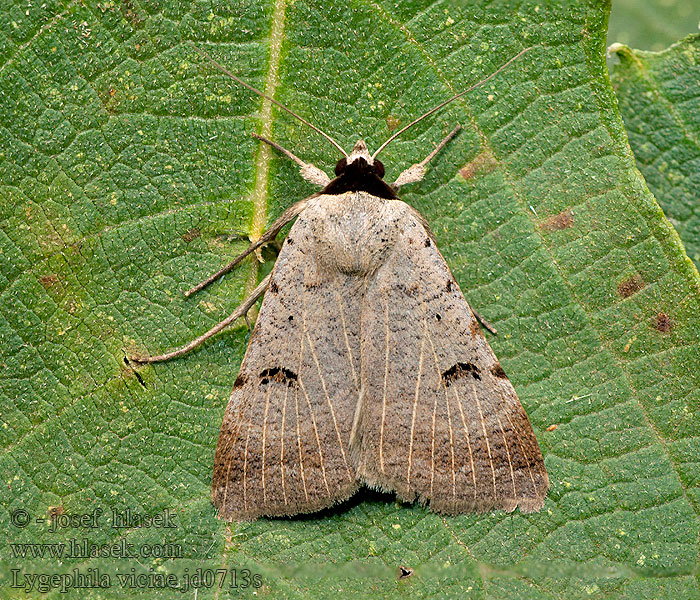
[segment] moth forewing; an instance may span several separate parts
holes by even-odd
[[[349,302],[340,316],[335,310],[340,299],[354,296],[353,281],[339,277],[322,264],[313,230],[317,213],[314,209],[319,198],[315,198],[294,224],[280,251],[251,339],[225,413],[215,457],[212,496],[221,518],[239,520],[255,518],[262,515],[279,516],[317,511],[351,496],[359,486],[348,447],[359,383],[359,304]]]
[[[395,492],[405,501],[421,500],[437,512],[453,514],[494,509],[533,511],[541,508],[550,482],[532,428],[513,388],[482,333],[471,310],[438,249],[414,211],[400,202],[394,202],[396,228],[400,231],[392,253],[368,283],[363,312],[363,388],[367,399],[363,402],[361,456],[357,466],[358,476],[368,485]]]

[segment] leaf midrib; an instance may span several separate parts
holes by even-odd
[[[264,93],[267,97],[263,97],[260,113],[261,129],[259,134],[268,139],[272,139],[273,121],[272,101],[268,98],[274,98],[275,92],[279,82],[279,71],[282,43],[284,35],[285,11],[285,0],[275,0],[271,21],[270,40],[270,49],[267,72],[265,80]],[[253,215],[250,231],[251,242],[259,239],[263,232],[267,223],[269,177],[272,150],[266,143],[259,142],[255,165],[254,187],[250,197],[253,207]],[[248,297],[258,284],[259,272],[259,262],[255,256],[250,262],[251,266],[245,289],[244,297]],[[225,533],[225,540],[221,556],[221,568],[225,568],[231,551],[234,550],[231,543],[234,527],[231,523],[227,523],[224,529]],[[217,587],[214,598],[218,600],[221,588]]]

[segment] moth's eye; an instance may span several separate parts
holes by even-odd
[[[380,178],[384,178],[385,170],[384,165],[380,161],[375,159],[374,164],[374,171],[376,175]]]
[[[346,158],[341,158],[336,165],[335,170],[335,175],[338,176],[342,175],[342,173],[346,170],[347,164]]]

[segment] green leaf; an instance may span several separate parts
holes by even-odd
[[[647,50],[660,51],[684,36],[697,31],[700,21],[700,3],[683,0],[613,0],[608,35],[608,44],[620,43]]]
[[[293,2],[70,1],[4,5],[0,73],[0,286],[1,401],[0,571],[6,595],[14,598],[10,568],[27,586],[26,574],[98,570],[112,578],[111,589],[76,590],[75,597],[193,597],[195,593],[154,589],[156,575],[195,573],[197,568],[236,570],[238,589],[212,587],[204,576],[198,598],[254,595],[258,597],[698,598],[700,395],[700,278],[634,165],[605,71],[606,1],[436,2],[429,0],[297,0]],[[338,155],[321,138],[201,62],[189,40],[350,147],[361,136],[376,148],[393,129],[491,73],[526,46],[533,49],[480,88],[405,134],[382,155],[390,179],[425,155],[457,122],[465,129],[438,157],[424,180],[403,195],[426,216],[468,300],[500,332],[489,340],[517,389],[540,442],[553,486],[541,513],[496,513],[446,518],[368,491],[322,515],[239,524],[219,523],[208,499],[213,456],[222,415],[248,339],[245,324],[220,335],[187,357],[136,371],[124,361],[126,351],[160,352],[187,342],[233,311],[261,275],[254,260],[189,300],[180,294],[233,256],[285,207],[312,191],[289,161],[251,140],[251,132],[268,133],[299,156],[331,171]],[[177,558],[19,558],[10,543],[60,543],[74,538],[96,544],[132,544],[134,551],[169,547]],[[108,513],[113,509],[152,515],[169,508],[177,527],[110,528]],[[89,514],[104,509],[96,527],[50,529],[69,515]],[[133,570],[150,578],[125,589],[115,577]],[[263,587],[243,587],[245,566],[261,576]],[[414,575],[398,582],[398,565],[414,568]],[[51,506],[64,515],[39,524]]]
[[[639,168],[666,215],[676,228],[691,259],[700,266],[700,131],[700,35],[694,35],[660,53],[643,52],[622,46],[614,49],[620,61],[613,71],[613,82],[631,146]]]

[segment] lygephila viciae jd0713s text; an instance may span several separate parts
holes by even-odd
[[[385,168],[376,156],[404,131],[488,80],[530,49],[522,50],[485,79],[433,108],[393,134],[372,155],[361,139],[349,153],[323,131],[243,81],[195,47],[206,61],[255,93],[266,98],[328,140],[343,155],[335,166],[335,178],[274,142],[255,135],[301,166],[301,176],[323,189],[291,205],[244,253],[186,293],[188,297],[220,277],[265,243],[272,242],[283,227],[296,218],[271,272],[229,317],[184,347],[160,356],[133,356],[134,362],[163,362],[183,355],[246,314],[264,293],[263,302],[224,416],[214,460],[212,499],[222,519],[241,520],[315,512],[351,497],[362,485],[395,493],[400,500],[425,502],[435,512],[451,514],[498,509],[531,512],[541,509],[550,483],[534,432],[513,387],[496,358],[438,248],[425,218],[396,196],[401,187],[421,180],[429,163],[460,129],[456,128],[392,183],[384,182]]]

